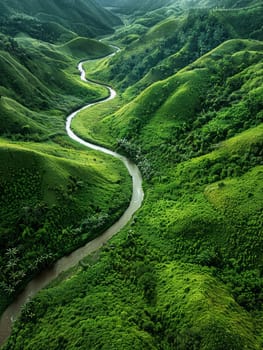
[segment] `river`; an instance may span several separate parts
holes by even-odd
[[[99,249],[115,234],[121,230],[130,220],[135,212],[139,209],[142,203],[144,195],[142,184],[142,179],[141,174],[137,166],[127,158],[119,154],[108,149],[85,141],[79,137],[72,131],[71,126],[72,120],[80,112],[97,104],[104,103],[113,99],[116,97],[116,91],[107,85],[91,82],[87,79],[83,66],[84,62],[80,62],[78,66],[81,80],[94,84],[101,85],[108,89],[109,93],[108,97],[98,102],[88,104],[69,115],[66,121],[66,130],[69,137],[79,143],[89,148],[102,152],[119,159],[124,163],[132,179],[133,188],[132,197],[129,206],[117,222],[116,222],[100,236],[70,254],[60,259],[51,267],[43,271],[32,280],[28,284],[24,290],[5,311],[1,317],[0,322],[0,347],[7,339],[11,333],[12,325],[19,315],[22,306],[32,298],[38,292],[56,278],[58,277],[58,275],[74,266],[86,256]],[[117,51],[110,55],[109,57],[113,56],[120,50],[116,47],[114,47]]]

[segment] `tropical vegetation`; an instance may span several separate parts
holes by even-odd
[[[9,75],[23,71],[19,80],[1,78],[1,139],[0,143],[1,215],[4,219],[1,223],[1,281],[3,310],[30,277],[51,262],[99,234],[120,215],[130,198],[130,182],[125,170],[116,160],[85,150],[66,138],[63,128],[66,112],[86,101],[102,99],[107,93],[104,88],[79,82],[73,63],[82,57],[101,59],[87,62],[84,66],[89,77],[96,81],[111,84],[117,88],[118,97],[104,104],[98,104],[78,114],[72,125],[74,132],[84,139],[104,145],[126,155],[137,163],[143,175],[145,196],[143,204],[128,225],[115,236],[99,251],[89,256],[42,291],[23,307],[20,318],[14,325],[12,334],[2,349],[103,349],[222,350],[261,349],[263,345],[262,303],[263,299],[263,221],[263,60],[262,3],[256,0],[238,1],[166,1],[160,2],[114,1],[100,0],[101,4],[119,15],[125,26],[118,26],[103,42],[87,39],[80,32],[63,43],[42,41],[28,33],[14,36],[2,33],[2,41],[7,43],[1,55]],[[113,58],[100,58],[113,51],[109,41],[122,48]],[[25,82],[31,77],[33,84],[28,86]],[[15,274],[22,282],[15,284]],[[12,293],[6,293],[8,287],[13,287]],[[17,68],[8,70],[11,64]]]

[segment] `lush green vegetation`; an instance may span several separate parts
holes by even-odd
[[[98,0],[98,2],[107,8],[113,9],[114,12],[121,13],[128,15],[133,19],[135,15],[135,18],[139,17],[139,20],[147,13],[151,12],[151,16],[155,14],[152,12],[160,12],[164,9],[170,9],[168,10],[176,9],[181,11],[194,8],[239,8],[253,6],[260,4],[259,0],[196,0],[189,1],[185,0],[176,1],[170,0],[155,0],[154,2],[149,0],[142,1],[136,0]]]
[[[115,260],[113,272],[104,271],[108,278],[121,274],[121,289],[131,282],[132,300],[137,300],[135,310],[127,310],[127,306],[119,306],[131,323],[122,327],[128,331],[135,324],[140,333],[133,334],[133,341],[140,349],[146,336],[152,336],[147,342],[149,348],[210,349],[222,349],[260,348],[261,344],[257,337],[260,333],[261,322],[257,327],[254,321],[259,322],[261,316],[262,290],[263,282],[261,272],[263,260],[261,251],[262,239],[262,145],[263,141],[262,116],[262,43],[250,40],[232,40],[223,44],[173,76],[163,81],[153,84],[129,104],[108,116],[103,106],[94,107],[89,113],[84,112],[74,121],[74,129],[83,135],[86,128],[90,138],[103,139],[109,129],[108,142],[116,145],[140,164],[146,181],[146,199],[143,207],[132,226],[132,238],[122,237],[123,241],[117,239],[114,248],[108,247]],[[118,110],[121,99],[112,102],[112,110]],[[103,283],[100,290],[105,293],[113,287]],[[75,307],[68,301],[67,310],[71,316]],[[112,263],[105,252],[106,264],[111,267]],[[111,341],[118,337],[117,332],[111,333]],[[121,314],[116,309],[111,308],[113,315]],[[50,322],[50,316],[46,315],[43,322]],[[89,272],[99,269],[99,262]],[[119,294],[115,300],[122,300],[123,296]],[[143,254],[139,247],[143,247],[147,254]],[[102,304],[98,296],[96,306]],[[84,272],[79,272],[76,278],[80,278]],[[100,116],[94,123],[96,113]],[[246,324],[241,329],[237,324]],[[122,339],[129,338],[124,334]]]
[[[71,150],[73,145],[61,147],[57,144],[49,144],[9,143],[3,140],[0,145],[0,158],[1,220],[0,234],[1,244],[1,291],[1,309],[6,306],[6,302],[23,286],[25,282],[45,266],[52,263],[60,257],[85,243],[99,234],[119,216],[128,204],[130,188],[130,182],[126,175],[126,170],[116,161],[108,157],[91,152]]]
[[[0,53],[1,73],[0,72],[1,82],[0,91],[1,95],[0,104],[0,116],[1,134],[16,139],[27,139],[40,140],[58,133],[64,132],[64,123],[65,113],[72,109],[75,109],[83,103],[105,97],[108,93],[105,88],[86,84],[80,81],[76,65],[77,61],[82,58],[91,58],[103,56],[112,52],[112,48],[97,41],[78,37],[62,45],[56,45],[40,42],[27,36],[21,35],[15,39],[2,35],[0,39],[3,45],[3,49]]]
[[[0,58],[1,69],[0,104],[0,126],[2,138],[0,142],[0,181],[1,211],[0,238],[1,242],[0,257],[0,308],[1,312],[26,283],[31,278],[46,266],[95,237],[119,217],[128,204],[131,190],[130,180],[124,167],[116,161],[91,151],[89,153],[68,140],[65,130],[65,116],[72,110],[89,101],[93,101],[107,97],[108,92],[105,88],[81,82],[76,67],[78,60],[104,56],[113,52],[112,48],[96,40],[79,37],[75,34],[73,39],[62,44],[52,44],[35,39],[22,33],[15,37],[1,33],[0,38],[1,45]],[[21,21],[21,32],[27,32],[27,22]],[[8,26],[5,22],[2,27],[7,31]]]
[[[29,0],[17,1],[19,0],[2,0],[0,6],[0,31],[10,35],[14,36],[21,32],[26,33],[35,38],[46,41],[64,41],[77,34],[92,37],[99,35],[104,35],[113,32],[113,26],[121,23],[120,19],[108,11],[99,6],[93,1],[75,0],[77,1],[62,0],[55,2],[51,0],[47,0],[44,2],[37,0],[33,1]]]
[[[155,0],[154,2],[149,0],[146,0],[143,2],[137,0],[133,1],[129,0],[115,0],[111,1],[107,0],[98,0],[98,3],[102,4],[104,6],[115,9],[114,10],[114,12],[126,14],[129,14],[133,16],[136,14],[138,16],[144,15],[147,11],[148,13],[153,10],[157,10],[159,11],[168,6],[171,5],[175,6],[173,1],[171,0]]]
[[[87,63],[85,67],[92,78],[118,85],[121,94],[106,105],[100,104],[82,112],[73,122],[74,131],[82,137],[113,148],[135,160],[143,172],[145,195],[144,204],[128,226],[98,252],[90,256],[43,291],[23,308],[20,319],[4,349],[143,349],[220,350],[261,349],[263,345],[262,303],[263,299],[263,254],[263,127],[262,122],[263,80],[262,7],[258,1],[221,1],[216,4],[231,9],[193,10],[179,13],[179,8],[173,9],[164,8],[135,17],[125,17],[126,27],[118,29],[113,37],[124,49],[112,58]],[[98,233],[97,224],[113,211],[117,217],[125,201],[124,193],[128,191],[127,179],[117,163],[112,161],[111,168],[100,162],[97,155],[76,154],[64,137],[58,135],[51,138],[61,144],[2,141],[2,156],[9,161],[23,152],[28,160],[28,168],[17,163],[24,186],[11,166],[3,184],[9,200],[5,207],[6,230],[10,227],[10,238],[17,231],[20,235],[20,245],[14,243],[15,250],[5,249],[2,259],[7,264],[3,275],[6,282],[14,268],[6,261],[19,262],[22,240],[34,231],[33,245],[42,241],[47,218],[52,218],[50,225],[57,234],[48,246],[48,252],[57,256],[61,253],[59,242],[63,237],[72,249],[72,234],[79,233],[78,239],[86,240]],[[68,63],[72,61],[71,55],[81,56],[87,39],[78,37],[61,46],[43,45],[23,37],[17,41],[23,49],[34,46],[39,53],[49,52],[48,57],[66,57],[64,73],[71,74]],[[17,209],[17,201],[22,201],[22,211],[14,229],[8,222],[8,214]],[[46,200],[41,227],[35,226],[39,199]],[[25,267],[33,263],[45,264],[47,260],[25,254]],[[129,13],[139,2],[121,2],[122,11]],[[85,220],[84,198],[89,198],[88,205],[91,215]],[[47,134],[44,123],[39,123],[37,133]],[[54,108],[51,93],[46,110]],[[87,221],[90,228],[95,222],[95,230],[86,233]],[[29,224],[25,223],[28,210],[33,221]],[[36,188],[32,196],[29,177]],[[182,11],[187,5],[182,0],[179,4]],[[110,49],[104,46],[99,49],[108,54]],[[96,90],[99,99],[106,92]],[[51,205],[61,209],[53,214]],[[9,96],[4,98],[4,103],[11,103]],[[107,179],[99,177],[99,173],[107,174]],[[205,2],[197,1],[192,4],[200,6]],[[119,7],[120,1],[116,1],[110,4]],[[87,54],[93,57],[93,46]],[[108,172],[115,168],[111,178]],[[11,188],[8,181],[17,184]],[[123,190],[117,194],[120,184]],[[98,42],[91,42],[98,48]]]
[[[184,67],[195,61],[199,57],[210,51],[225,41],[232,38],[240,38],[262,40],[263,36],[261,19],[263,15],[263,6],[257,6],[249,9],[230,10],[226,11],[219,9],[211,11],[205,9],[191,10],[185,15],[171,15],[165,14],[165,19],[153,26],[148,25],[135,22],[127,29],[116,33],[113,37],[114,40],[118,40],[120,44],[125,46],[121,53],[108,62],[106,69],[102,69],[100,64],[97,69],[93,65],[89,71],[90,76],[99,79],[107,81],[113,81],[115,85],[123,92],[125,91],[124,97],[129,100],[154,82],[161,80],[172,75]]]

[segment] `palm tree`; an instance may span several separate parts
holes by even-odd
[[[8,270],[12,270],[12,272],[17,265],[17,260],[18,259],[14,258],[12,259],[11,259],[7,262],[6,266]]]
[[[11,285],[6,285],[5,287],[5,291],[8,295],[12,295],[10,294],[14,293],[15,290],[13,286]]]
[[[11,259],[12,257],[14,260],[14,257],[15,259],[18,253],[18,249],[15,247],[11,248],[8,248],[5,254],[6,254],[7,257]]]

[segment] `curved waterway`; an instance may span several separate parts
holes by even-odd
[[[91,149],[102,152],[119,159],[124,163],[132,179],[133,187],[133,191],[131,200],[129,206],[117,222],[116,222],[100,236],[68,255],[60,259],[51,267],[43,271],[31,281],[28,284],[24,290],[6,310],[3,314],[0,320],[0,347],[11,334],[12,325],[20,313],[21,307],[27,302],[39,291],[46,286],[63,272],[74,266],[86,256],[101,248],[112,236],[118,232],[129,222],[133,215],[140,207],[142,203],[144,195],[142,187],[142,179],[141,174],[137,166],[127,158],[119,154],[108,149],[85,141],[76,135],[71,128],[71,123],[74,117],[81,111],[101,103],[105,103],[115,98],[117,93],[110,87],[104,84],[99,84],[91,82],[93,84],[101,85],[107,88],[109,92],[109,96],[103,100],[95,103],[88,104],[68,116],[66,123],[66,130],[69,137],[79,143]],[[84,62],[80,62],[78,66],[81,80],[86,82],[90,82],[86,77],[83,67]],[[108,56],[110,57],[116,54],[120,50],[115,46],[116,52]]]

